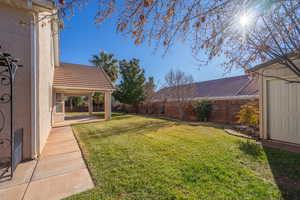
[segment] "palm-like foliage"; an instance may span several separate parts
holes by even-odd
[[[114,56],[113,54],[109,54],[102,51],[97,55],[97,54],[92,55],[92,59],[89,61],[93,64],[98,67],[99,67],[103,68],[106,73],[110,78],[112,82],[115,82],[118,78],[119,71],[119,67],[118,65],[119,61],[118,60],[113,58]]]

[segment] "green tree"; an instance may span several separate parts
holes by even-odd
[[[198,120],[201,121],[208,121],[212,110],[212,102],[208,100],[200,100],[202,101],[198,101],[194,106],[194,110],[197,114]]]
[[[97,54],[92,55],[92,59],[89,61],[93,64],[98,67],[99,67],[103,68],[106,73],[110,78],[111,81],[114,82],[118,79],[119,69],[118,62],[119,64],[118,60],[113,58],[114,56],[113,54],[109,54],[104,52],[105,51],[101,51],[98,56]]]
[[[83,105],[84,105],[84,97],[82,96],[69,96],[68,98],[67,96],[66,105],[71,107],[70,108],[72,111],[73,109],[73,107],[79,107]]]
[[[137,104],[145,99],[145,78],[144,71],[140,66],[139,60],[137,59],[133,59],[129,61],[129,62],[125,60],[121,61],[119,66],[120,68],[120,72],[121,78],[120,83],[117,87],[117,91],[115,91],[113,95],[116,99],[122,103],[133,105],[137,105]]]

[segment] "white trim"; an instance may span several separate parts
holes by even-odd
[[[76,87],[72,87],[58,86],[53,86],[54,89],[60,89],[75,90],[81,90],[96,91],[115,91],[115,89],[107,89],[91,88]]]
[[[54,56],[54,66],[57,67],[60,65],[60,61],[59,50],[60,49],[59,46],[59,32],[58,23],[59,23],[58,21],[54,21],[54,23],[52,23],[52,28],[53,26],[52,33],[53,39],[52,44],[53,42]],[[56,20],[59,20],[57,17]]]
[[[33,19],[31,23],[31,156],[32,158],[36,158],[39,151],[38,141],[37,118],[37,68],[37,45],[36,41],[37,37],[36,14],[34,13],[33,13],[32,12]]]
[[[194,100],[232,100],[230,99],[235,100],[252,99],[258,99],[259,97],[259,95],[239,95],[237,96],[228,96],[212,97],[201,97],[189,98],[185,99],[190,101]],[[171,99],[167,99],[168,102],[172,101],[176,101],[177,100],[173,98]],[[151,102],[159,102],[164,100],[154,100]]]
[[[201,100],[205,99],[214,100],[223,100],[236,99],[240,100],[241,99],[254,99],[259,98],[259,95],[239,95],[235,96],[229,96],[213,97],[203,97],[193,98],[193,100]]]

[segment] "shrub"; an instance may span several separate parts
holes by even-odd
[[[208,121],[209,117],[211,113],[212,107],[212,102],[208,100],[200,100],[202,101],[198,101],[194,106],[194,111],[196,112],[198,120],[201,121]]]
[[[238,114],[237,113],[238,123],[254,127],[258,127],[259,121],[259,110],[256,102],[250,102],[242,106],[241,107],[241,108]]]

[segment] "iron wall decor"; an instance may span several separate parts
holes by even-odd
[[[1,51],[2,49],[0,45],[0,107],[0,146],[5,148],[9,148],[10,157],[7,157],[7,159],[1,162],[3,166],[0,172],[0,178],[6,177],[12,178],[15,169],[20,159],[15,160],[16,153],[14,141],[18,141],[20,144],[20,138],[22,138],[23,131],[18,131],[17,138],[15,138],[14,129],[14,82],[17,69],[22,65],[18,65],[18,60],[14,58],[11,54],[7,53]],[[20,152],[16,155],[19,157]],[[18,147],[21,145],[18,143]]]

